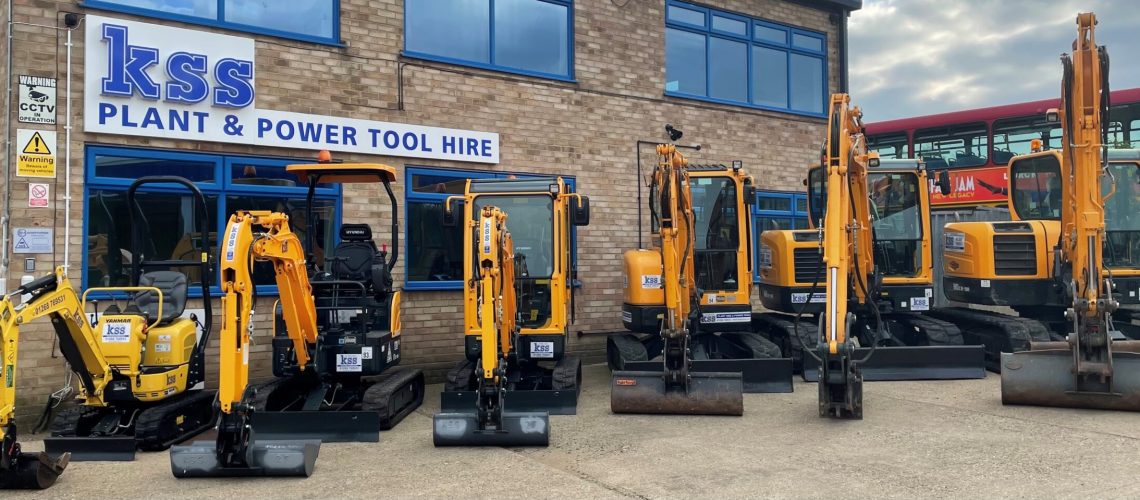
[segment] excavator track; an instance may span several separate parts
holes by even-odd
[[[925,315],[904,313],[900,314],[883,315],[885,321],[895,323],[902,328],[908,330],[915,335],[908,335],[904,338],[892,337],[899,345],[912,346],[928,346],[961,345],[965,344],[962,331],[954,323]]]
[[[1033,319],[1007,315],[996,312],[970,308],[954,307],[934,309],[929,314],[938,319],[954,323],[962,329],[964,340],[969,344],[980,344],[984,346],[986,369],[992,372],[1000,374],[1001,353],[1029,350],[1029,342],[1043,342],[1053,340],[1058,340],[1047,326]]]
[[[361,407],[362,411],[377,411],[380,415],[380,430],[389,430],[422,404],[425,391],[425,382],[423,372],[417,369],[402,368],[392,370],[381,379],[367,388],[364,392]]]
[[[794,316],[775,313],[759,313],[752,316],[753,329],[764,334],[780,348],[784,355],[793,359],[793,366],[796,373],[802,372],[803,367],[804,347],[813,348],[818,344],[818,326],[813,317],[806,316],[798,322]],[[793,340],[798,330],[799,340]]]
[[[146,451],[159,451],[167,449],[172,445],[186,440],[212,427],[215,423],[217,415],[213,408],[217,391],[209,390],[192,391],[171,401],[167,401],[142,411],[137,418],[135,426],[135,436],[139,449]]]

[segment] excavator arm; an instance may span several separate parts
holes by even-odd
[[[850,96],[840,93],[831,96],[827,139],[824,147],[823,164],[825,169],[827,201],[823,219],[821,244],[825,277],[825,310],[821,317],[821,337],[818,351],[819,371],[819,408],[821,416],[832,415],[843,418],[862,418],[862,375],[859,364],[862,360],[851,359],[856,346],[849,329],[854,322],[853,313],[847,309],[852,304],[865,304],[872,299],[875,280],[873,274],[872,222],[867,189],[867,169],[877,161],[877,154],[866,152],[860,109],[850,107]]]

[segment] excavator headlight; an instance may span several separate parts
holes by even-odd
[[[1045,118],[1047,123],[1060,123],[1059,113],[1057,108],[1051,108],[1046,111]]]
[[[876,168],[880,166],[880,159],[877,157],[872,157],[868,159],[868,163],[869,167],[874,168]]]

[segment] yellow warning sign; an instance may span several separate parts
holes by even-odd
[[[17,166],[16,175],[23,177],[37,177],[56,178],[56,157],[55,153],[57,136],[55,131],[43,131],[23,129],[17,129],[17,143],[20,147],[17,157]]]

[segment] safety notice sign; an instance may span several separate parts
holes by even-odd
[[[19,79],[18,122],[51,125],[56,125],[56,92],[57,82],[55,78],[20,75]]]
[[[53,230],[50,228],[14,228],[14,233],[13,252],[17,254],[49,254],[53,253]]]
[[[56,178],[56,132],[50,131],[23,129],[17,129],[17,168],[16,175],[23,177],[37,177]]]
[[[49,206],[49,184],[39,183],[31,183],[29,186],[29,193],[28,206],[32,208],[44,208]]]

